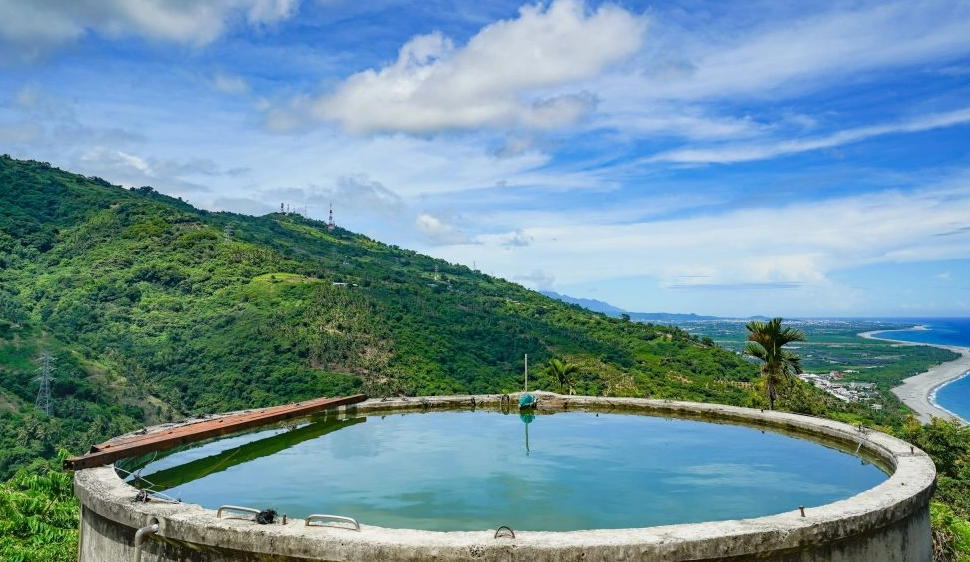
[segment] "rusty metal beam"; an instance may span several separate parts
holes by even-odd
[[[79,470],[109,464],[119,459],[137,456],[154,451],[164,450],[172,447],[260,426],[292,418],[304,416],[321,411],[362,402],[368,398],[363,393],[351,396],[331,398],[322,397],[316,399],[206,420],[176,427],[171,429],[137,435],[92,446],[91,451],[83,456],[65,459],[63,466],[65,470]]]

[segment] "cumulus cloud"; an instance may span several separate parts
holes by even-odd
[[[433,245],[453,245],[466,244],[470,242],[469,237],[463,232],[455,226],[438,217],[425,213],[418,215],[415,223],[417,228],[425,238],[427,242]]]
[[[540,291],[547,290],[552,290],[555,284],[556,279],[554,275],[550,274],[538,269],[537,269],[528,274],[518,275],[512,278],[515,280],[522,282]]]
[[[606,4],[591,12],[578,0],[558,0],[547,6],[539,4],[521,8],[518,18],[489,24],[460,48],[439,32],[415,37],[401,47],[396,62],[379,69],[371,69],[352,75],[329,94],[319,98],[298,98],[269,114],[268,126],[277,130],[296,126],[309,116],[324,121],[335,121],[353,133],[400,131],[419,134],[482,127],[521,127],[544,130],[572,123],[595,107],[596,96],[582,90],[554,91],[596,77],[609,66],[630,57],[641,46],[645,20],[617,6]]]
[[[334,188],[320,193],[313,199],[319,201],[326,197],[332,202],[338,203],[340,207],[355,210],[366,210],[388,216],[398,216],[405,211],[405,204],[400,196],[380,182],[372,180],[367,175],[354,175],[338,178]]]
[[[519,229],[514,232],[508,234],[505,238],[506,238],[502,245],[507,248],[518,247],[524,247],[530,245],[533,240],[523,229]]]
[[[0,0],[0,53],[5,59],[18,58],[24,61],[35,60],[88,33],[95,33],[109,38],[138,37],[197,46],[208,44],[223,34],[234,14],[245,14],[246,21],[253,26],[270,25],[291,17],[299,4],[299,0],[208,0],[204,2],[171,2],[162,0]]]
[[[299,0],[251,0],[248,2],[242,2],[243,7],[248,4],[247,17],[248,22],[253,25],[263,25],[276,23],[287,19],[291,17],[299,5]]]

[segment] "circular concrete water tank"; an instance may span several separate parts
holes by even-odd
[[[550,562],[635,560],[650,561],[814,561],[931,562],[932,556],[928,505],[935,482],[935,467],[927,454],[889,435],[828,420],[790,414],[716,405],[640,399],[570,397],[541,393],[539,411],[571,409],[643,413],[759,426],[840,444],[876,457],[892,471],[889,479],[869,490],[827,505],[758,518],[642,528],[556,532],[498,532],[494,529],[469,532],[441,532],[361,526],[359,531],[344,526],[306,525],[303,520],[291,519],[285,524],[260,525],[250,519],[217,517],[217,512],[197,505],[134,501],[139,491],[120,480],[112,466],[77,471],[74,486],[81,503],[80,562],[125,562],[137,559],[154,562],[303,561],[375,561],[461,560]],[[500,395],[369,400],[348,408],[360,413],[463,408],[501,408],[504,399]]]

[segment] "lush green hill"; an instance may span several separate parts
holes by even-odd
[[[755,378],[756,366],[678,329],[618,320],[555,300],[505,281],[392,246],[294,214],[273,214],[262,217],[206,212],[146,188],[129,190],[52,168],[48,164],[1,157],[0,170],[0,417],[16,431],[4,433],[0,477],[38,456],[51,456],[58,445],[78,451],[102,437],[161,419],[361,391],[376,395],[515,391],[520,387],[523,354],[528,353],[538,388],[559,389],[554,381],[541,377],[539,366],[555,356],[581,366],[573,387],[577,393],[660,397],[751,404],[753,392],[723,382]],[[41,353],[54,355],[53,415],[49,418],[35,411]]]
[[[14,506],[12,524],[0,531],[0,557],[71,560],[74,521],[56,517],[76,513],[67,478],[46,473],[60,447],[76,453],[109,436],[165,419],[361,391],[373,395],[514,391],[520,388],[522,357],[528,352],[536,387],[558,391],[558,382],[541,374],[539,367],[554,356],[580,366],[572,385],[577,393],[685,399],[747,405],[764,405],[753,384],[758,367],[704,338],[674,328],[616,319],[555,300],[495,278],[291,214],[256,217],[202,211],[145,187],[133,191],[55,169],[44,163],[20,161],[0,156],[0,428],[0,480],[24,466],[28,468],[0,488],[0,504]],[[810,413],[899,425],[899,419],[874,418],[866,407],[843,406],[800,384],[780,402],[781,407]],[[52,410],[49,416],[35,408],[43,354],[52,356]],[[965,430],[941,425],[909,428],[910,438],[926,447],[935,437]],[[967,523],[948,512],[934,515],[934,524],[959,538]],[[967,513],[962,504],[951,503],[959,516]]]

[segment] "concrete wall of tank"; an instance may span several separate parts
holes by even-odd
[[[305,526],[302,520],[290,519],[287,524],[260,525],[249,519],[216,518],[216,512],[191,504],[133,501],[138,491],[124,483],[109,466],[77,472],[74,486],[82,504],[80,562],[128,562],[136,559],[135,530],[156,521],[160,530],[146,539],[142,547],[143,562],[311,561],[475,561],[582,562],[629,560],[656,561],[735,561],[930,562],[932,558],[928,505],[935,481],[934,463],[923,452],[891,436],[817,418],[716,405],[637,399],[567,397],[539,392],[539,410],[639,411],[651,414],[735,422],[798,433],[861,448],[894,470],[889,480],[854,497],[823,506],[761,518],[633,529],[562,532],[518,532],[515,537],[495,536],[495,529],[478,532],[436,532],[363,526],[360,531],[332,526]],[[502,408],[503,396],[476,396],[370,400],[351,408],[358,411],[427,410],[462,407]]]

